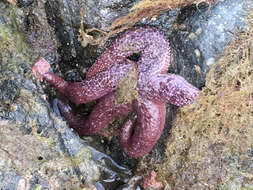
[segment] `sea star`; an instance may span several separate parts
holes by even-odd
[[[40,73],[39,69],[47,65],[46,61],[42,59],[36,63],[33,69],[34,74],[41,74],[45,80],[54,85],[57,90],[64,95],[71,101],[76,104],[86,103],[100,98],[98,103],[87,118],[76,115],[66,101],[59,100],[58,104],[61,113],[68,123],[73,128],[81,135],[87,135],[99,132],[105,127],[117,116],[129,113],[134,110],[137,115],[136,121],[128,120],[121,129],[119,141],[122,148],[125,153],[133,157],[139,157],[144,155],[150,151],[157,141],[162,133],[165,122],[165,113],[166,115],[165,103],[168,102],[178,106],[182,106],[191,102],[195,99],[200,91],[185,80],[185,79],[178,75],[166,73],[170,62],[170,50],[169,43],[164,35],[157,29],[150,27],[136,27],[127,31],[113,42],[98,59],[88,72],[84,81],[71,83],[66,81],[54,74],[44,70]],[[127,89],[122,91],[131,94],[126,100],[120,101],[120,88]],[[135,53],[139,53],[141,58],[136,62],[126,59]],[[131,87],[123,82],[127,80]]]

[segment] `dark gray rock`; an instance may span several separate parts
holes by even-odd
[[[2,81],[0,85],[0,89],[1,93],[0,96],[0,100],[5,102],[8,101],[13,101],[17,96],[19,92],[18,93],[17,85],[16,85],[14,80],[11,80],[7,79],[3,81]]]
[[[33,46],[29,48],[21,31],[25,31],[25,21],[27,15],[23,11],[7,3],[0,2],[0,14],[4,21],[0,23],[0,36],[1,40],[0,47],[0,139],[0,189],[5,190],[28,189],[79,189],[82,187],[87,187],[91,188],[96,181],[107,179],[100,176],[102,172],[109,175],[129,171],[125,168],[121,168],[116,171],[107,167],[107,164],[103,164],[103,159],[93,158],[94,151],[89,148],[78,135],[68,128],[61,118],[57,117],[47,100],[47,96],[44,91],[39,82],[33,79],[31,74],[31,70],[33,55],[41,50],[43,56],[47,50],[53,50],[51,47],[52,43],[46,43],[49,39],[38,41],[38,47]],[[37,16],[39,20],[45,23],[41,25],[46,26],[46,19],[44,13],[39,16],[34,12],[32,13]],[[43,27],[35,31],[43,32],[43,28],[46,35],[51,33],[50,27]],[[26,34],[30,36],[31,30],[35,27],[32,25]],[[36,41],[36,37],[31,41],[32,37],[29,36],[28,42]],[[42,1],[36,1],[37,6],[41,6]],[[33,11],[38,10],[38,7],[30,7]],[[52,54],[57,55],[57,52],[51,52]],[[50,39],[54,36],[47,35]],[[101,154],[96,150],[96,155]],[[48,49],[43,45],[49,45]],[[121,181],[127,178],[121,177]]]
[[[205,76],[209,68],[222,54],[228,43],[233,39],[233,35],[244,30],[247,25],[248,8],[253,6],[253,1],[251,0],[242,1],[234,0],[225,0],[213,6],[203,6],[198,8],[194,6],[188,7],[182,10],[176,21],[178,23],[179,27],[173,30],[169,37],[174,54],[174,63],[171,69],[172,71],[185,77],[190,82],[198,87],[203,87],[205,84]]]
[[[46,6],[46,10],[48,17],[50,25],[55,29],[56,35],[61,45],[58,50],[61,57],[61,61],[60,68],[65,72],[71,69],[77,65],[82,65],[87,68],[94,62],[97,56],[101,53],[101,49],[95,48],[89,46],[84,49],[81,44],[78,40],[78,36],[81,23],[81,10],[84,14],[83,19],[85,29],[95,27],[95,28],[107,31],[109,27],[113,20],[120,16],[125,15],[136,0],[127,0],[123,1],[115,0],[105,0],[107,1],[99,0],[74,0],[70,1],[56,0],[54,1],[47,1]]]
[[[34,1],[35,0],[18,0],[17,3],[18,6],[21,7],[27,7],[31,5]]]

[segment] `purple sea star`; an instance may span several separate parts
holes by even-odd
[[[170,62],[170,49],[169,44],[166,38],[161,32],[154,28],[150,27],[136,27],[127,31],[113,42],[109,47],[98,59],[88,72],[85,81],[70,83],[54,74],[44,70],[41,72],[38,70],[46,65],[45,60],[41,60],[34,65],[33,70],[34,74],[40,73],[45,80],[54,85],[57,90],[64,95],[71,101],[76,104],[86,103],[100,98],[98,103],[87,118],[78,115],[74,113],[69,105],[65,101],[59,100],[58,105],[63,116],[67,121],[71,127],[75,129],[80,135],[87,135],[97,133],[105,127],[117,116],[129,113],[134,110],[137,115],[136,121],[128,120],[121,129],[119,141],[122,148],[125,153],[133,157],[139,157],[144,155],[150,151],[157,141],[162,133],[165,122],[165,113],[166,115],[165,103],[168,102],[180,106],[186,105],[194,100],[200,91],[185,80],[185,79],[178,75],[166,73]],[[131,91],[133,95],[126,101],[119,103],[118,99],[119,89],[125,86],[119,84],[131,75],[128,73],[132,73],[134,79],[130,83],[137,83]],[[134,53],[140,53],[140,58],[136,63],[126,59]]]

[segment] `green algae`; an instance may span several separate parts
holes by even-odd
[[[0,178],[2,175],[1,171],[12,171],[21,177],[21,181],[28,185],[33,189],[45,189],[44,183],[38,184],[34,184],[33,180],[37,177],[50,184],[52,189],[80,189],[80,186],[91,186],[94,181],[99,179],[99,171],[97,165],[91,158],[90,150],[84,146],[80,147],[79,153],[75,157],[70,157],[65,151],[64,143],[57,141],[67,129],[67,124],[55,116],[51,111],[46,100],[46,96],[40,88],[31,80],[30,75],[32,60],[36,59],[35,55],[42,56],[46,54],[35,54],[44,50],[41,46],[49,52],[52,51],[51,44],[47,41],[55,42],[50,35],[43,36],[38,35],[41,40],[40,42],[32,34],[36,33],[33,28],[24,30],[24,22],[25,14],[21,9],[0,1],[0,92],[2,88],[2,93],[0,97],[0,118],[6,118],[6,121],[0,121]],[[43,22],[38,22],[36,26],[40,26],[41,34],[47,34],[48,28],[40,23],[47,23],[46,17],[39,15],[38,17],[44,19]],[[80,179],[76,171],[79,170],[85,180]],[[26,127],[32,130],[28,132],[21,130]],[[28,40],[29,36],[33,40],[34,44]],[[3,110],[3,103],[8,104]],[[70,142],[74,139],[63,139]],[[54,126],[59,126],[56,132]],[[3,185],[8,184],[8,182],[4,182]],[[3,184],[0,183],[0,190]],[[37,2],[41,5],[42,1]],[[48,46],[43,46],[44,44],[48,44]]]
[[[29,61],[27,49],[29,48],[26,42],[24,34],[21,33],[19,25],[20,25],[22,19],[20,15],[21,11],[17,8],[11,5],[7,6],[6,5],[5,13],[3,13],[3,22],[0,22],[0,42],[1,40],[0,47],[0,66],[1,70],[5,70],[20,71],[19,67],[23,66],[25,62],[28,67],[27,62],[30,62]],[[2,4],[4,3],[0,3],[0,5]],[[4,15],[8,15],[8,17],[6,16]]]

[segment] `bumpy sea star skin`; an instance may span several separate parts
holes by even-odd
[[[165,37],[160,31],[155,28],[149,27],[137,27],[132,30],[125,31],[125,33],[115,40],[113,44],[105,50],[105,52],[101,55],[93,66],[89,70],[86,76],[89,77],[109,68],[112,64],[119,63],[123,62],[126,58],[134,53],[141,53],[141,56],[139,60],[136,64],[139,75],[146,75],[162,73],[166,73],[170,63],[169,58],[170,60],[170,49],[168,41]]]
[[[89,116],[89,117],[80,116],[76,114],[72,111],[72,108],[65,102],[67,101],[58,100],[58,105],[60,109],[61,115],[68,121],[69,125],[77,131],[81,135],[88,135],[96,133],[100,131],[110,123],[115,117],[126,114],[133,110],[133,108],[131,104],[126,104],[118,105],[120,106],[115,105],[115,99],[116,93],[112,92],[101,99],[92,111]]]
[[[199,92],[199,90],[190,84],[180,76],[172,74],[167,74],[170,60],[170,49],[169,44],[166,38],[161,32],[154,28],[148,27],[137,27],[127,31],[116,40],[98,59],[88,72],[87,77],[83,82],[73,83],[66,82],[61,78],[49,72],[42,71],[43,78],[55,86],[59,92],[63,94],[73,102],[77,104],[84,103],[101,98],[99,102],[92,111],[88,118],[78,116],[74,113],[69,105],[65,101],[59,100],[58,105],[62,114],[68,122],[79,134],[86,135],[97,133],[111,122],[116,116],[129,113],[131,111],[135,111],[137,115],[136,121],[129,120],[123,125],[120,135],[120,144],[125,153],[133,157],[139,157],[144,155],[150,151],[157,141],[162,133],[165,122],[165,113],[166,115],[165,103],[169,102],[178,106],[182,106],[191,102],[195,99]],[[137,70],[137,85],[135,90],[138,92],[138,96],[124,104],[117,104],[117,90],[119,83],[130,71],[133,67]],[[140,53],[140,59],[135,63],[127,61],[127,57],[134,53]],[[38,71],[37,67],[43,67],[42,64],[37,64],[33,70]]]
[[[44,74],[43,73],[43,78],[55,86],[55,87],[59,92],[63,94],[72,102],[76,104],[86,103],[100,98],[113,91],[117,89],[117,85],[122,78],[130,71],[131,65],[130,63],[126,62],[125,63],[112,65],[108,70],[99,73],[92,77],[88,78],[82,82],[78,82],[70,83],[66,81],[60,77],[52,73],[48,72]]]

